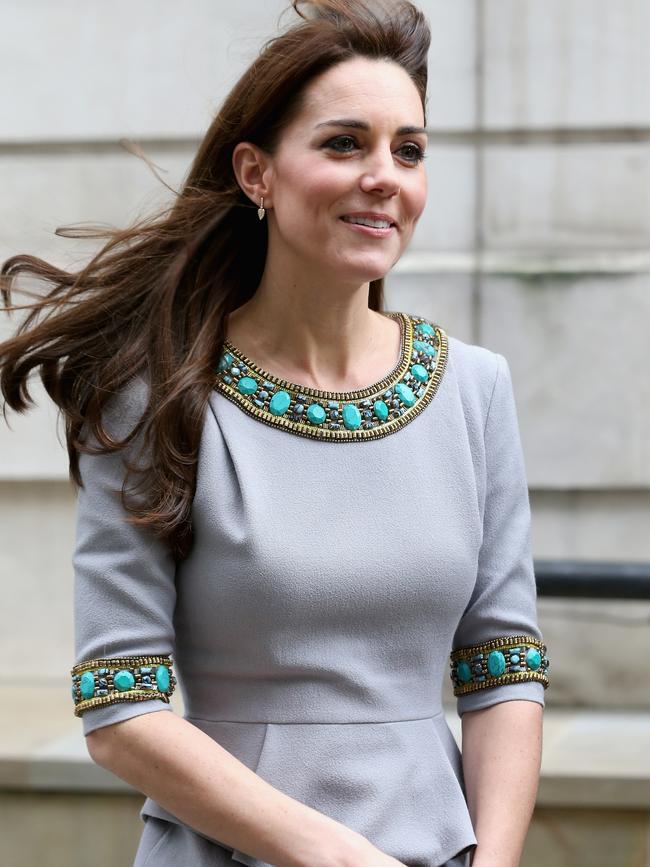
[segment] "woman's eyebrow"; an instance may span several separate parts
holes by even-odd
[[[367,122],[354,119],[334,119],[318,123],[315,128],[327,126],[332,126],[353,128],[365,130],[369,130],[370,126]],[[428,135],[426,128],[416,126],[408,125],[397,128],[397,135],[422,133]]]

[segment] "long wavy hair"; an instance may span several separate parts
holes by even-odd
[[[191,506],[195,491],[199,447],[204,416],[223,345],[227,315],[253,297],[264,270],[268,240],[266,222],[256,219],[256,206],[240,188],[232,168],[232,153],[238,141],[250,141],[273,156],[285,128],[303,108],[303,90],[310,81],[337,64],[357,56],[392,60],[404,68],[418,89],[426,119],[427,58],[431,34],[424,14],[407,0],[293,0],[290,6],[302,20],[264,43],[262,50],[228,94],[200,144],[187,176],[171,205],[122,229],[102,226],[56,228],[57,236],[107,239],[104,245],[80,271],[68,271],[26,253],[7,258],[0,271],[0,289],[6,310],[30,310],[11,337],[0,343],[0,387],[4,400],[14,411],[25,412],[34,403],[27,384],[30,371],[36,367],[47,392],[64,416],[70,478],[75,486],[84,486],[79,467],[79,453],[106,453],[124,448],[140,434],[146,446],[146,497],[132,502],[127,496],[130,465],[120,494],[130,522],[147,528],[166,541],[177,561],[187,556],[192,546]],[[149,402],[135,427],[122,439],[111,439],[101,421],[106,402],[137,374],[147,377]],[[15,278],[22,273],[48,284],[49,291],[32,304],[11,305],[11,291]],[[384,285],[382,278],[369,282],[369,308],[382,312]],[[97,445],[86,442],[89,433]]]

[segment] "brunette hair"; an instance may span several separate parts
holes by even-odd
[[[291,6],[302,20],[268,41],[229,93],[203,139],[180,190],[170,206],[123,229],[101,226],[56,228],[57,236],[109,239],[79,272],[67,271],[32,255],[15,255],[5,261],[0,272],[0,288],[6,310],[31,310],[11,337],[0,344],[0,390],[9,407],[23,413],[33,401],[26,386],[30,371],[37,367],[45,389],[64,416],[70,480],[83,487],[78,454],[108,453],[124,448],[142,433],[146,447],[146,500],[137,504],[126,499],[127,473],[121,495],[131,523],[142,525],[167,541],[177,561],[189,553],[193,539],[190,519],[202,426],[224,340],[226,316],[253,296],[263,273],[267,249],[266,221],[256,219],[256,206],[238,185],[232,166],[232,152],[239,141],[249,141],[273,155],[283,131],[302,109],[305,85],[330,68],[356,56],[395,61],[408,73],[418,90],[426,117],[427,57],[431,34],[424,14],[407,0],[293,0]],[[109,437],[101,417],[108,400],[136,375],[145,376],[148,386],[147,406],[137,424],[123,440]],[[52,287],[33,304],[11,305],[13,280],[22,272]],[[369,308],[383,311],[382,277],[369,283]],[[89,446],[83,432],[90,432],[99,445]]]

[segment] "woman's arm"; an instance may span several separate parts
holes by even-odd
[[[191,827],[224,844],[278,867],[396,867],[401,863],[376,849],[366,838],[328,816],[292,798],[269,784],[197,727],[174,713],[151,712],[95,730],[87,735],[87,746],[93,760],[151,798]]]
[[[499,703],[483,709],[464,713],[462,717],[462,760],[468,805],[478,844],[472,862],[472,867],[518,867],[536,799],[541,765],[543,713],[543,706],[536,701],[513,700]]]
[[[173,713],[151,713],[92,731],[86,738],[92,759],[153,799],[190,826],[206,835],[269,863],[297,867],[315,864],[338,864],[337,860],[326,861],[322,843],[316,846],[318,839],[332,839],[332,850],[338,837],[343,837],[346,829],[331,819],[294,800],[272,787],[197,727]]]
[[[531,519],[530,504],[512,380],[507,360],[497,353],[494,379],[487,408],[484,430],[485,456],[485,495],[483,507],[483,535],[473,593],[457,627],[452,642],[452,665],[463,660],[463,671],[453,667],[454,692],[462,725],[462,759],[468,805],[477,841],[472,867],[517,867],[536,798],[541,763],[542,719],[545,704],[544,691],[549,686],[547,653],[537,619],[537,594],[531,546]],[[489,364],[482,375],[487,379]]]

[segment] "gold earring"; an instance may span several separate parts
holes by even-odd
[[[260,206],[258,209],[258,216],[261,221],[264,218],[265,214],[265,210],[263,206],[264,199],[262,196]]]

